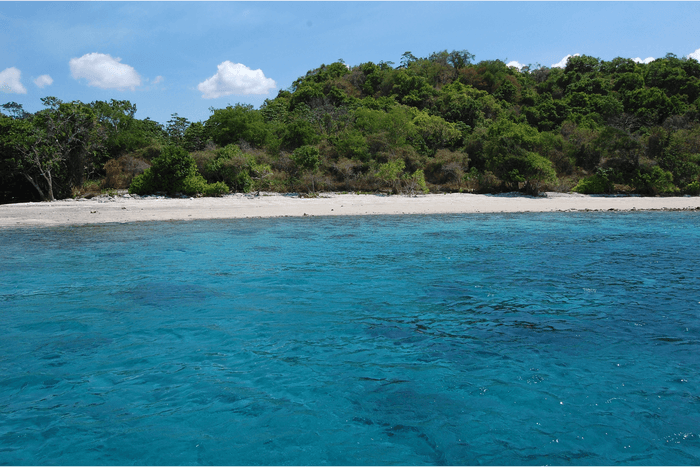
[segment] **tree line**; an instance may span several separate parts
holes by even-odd
[[[0,202],[62,198],[119,189],[141,194],[157,193],[216,196],[230,192],[270,191],[287,192],[347,191],[409,193],[429,192],[576,191],[583,193],[700,194],[700,62],[691,58],[679,58],[671,54],[646,64],[619,57],[607,62],[587,55],[570,57],[564,69],[529,65],[519,70],[499,60],[475,62],[469,51],[444,51],[420,58],[406,51],[398,65],[392,62],[364,63],[349,68],[342,60],[315,68],[257,108],[240,104],[214,109],[206,121],[191,122],[175,113],[164,126],[152,120],[135,118],[136,106],[128,101],[64,102],[52,96],[42,99],[45,109],[32,114],[13,102],[2,105],[0,113]]]

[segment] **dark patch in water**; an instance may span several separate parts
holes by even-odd
[[[254,246],[253,248],[254,250],[263,251],[275,252],[279,251],[280,248],[277,246]]]
[[[337,234],[329,236],[330,239],[339,239],[352,238],[357,236],[354,234]]]
[[[127,293],[131,300],[141,305],[152,306],[171,306],[174,302],[181,303],[201,303],[210,295],[207,289],[203,287],[189,284],[162,282],[153,282],[155,283],[144,284],[135,288]]]
[[[361,423],[369,426],[375,424],[370,419],[363,417],[354,417],[353,420],[355,422]]]
[[[672,343],[677,342],[681,342],[685,340],[681,338],[663,337],[659,337],[654,339],[655,340],[665,342],[670,342]]]

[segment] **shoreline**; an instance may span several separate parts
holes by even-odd
[[[696,211],[700,213],[700,196],[669,197],[607,196],[549,192],[537,197],[526,196],[515,193],[497,194],[429,194],[420,196],[322,193],[315,198],[302,198],[297,195],[272,193],[250,194],[234,194],[211,198],[172,198],[160,196],[133,197],[129,195],[101,196],[90,199],[71,199],[48,202],[35,202],[0,205],[0,229],[23,227],[38,227],[136,222],[283,217],[389,215],[552,212],[630,211]]]

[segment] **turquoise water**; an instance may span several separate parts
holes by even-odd
[[[698,465],[700,456],[700,217],[697,213],[659,212],[260,219],[0,230],[0,464],[653,464]]]

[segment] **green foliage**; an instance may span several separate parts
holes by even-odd
[[[376,177],[391,186],[394,191],[398,191],[398,187],[400,183],[405,166],[405,162],[401,159],[395,159],[380,165],[379,166],[375,174]]]
[[[319,68],[309,71],[305,76],[298,79],[292,84],[292,88],[295,94],[302,86],[311,86],[339,78],[351,72],[342,60],[328,65],[323,64]]]
[[[146,130],[145,132],[140,120],[135,119],[136,106],[127,101],[120,101],[112,99],[110,102],[98,101],[92,103],[91,105],[96,115],[97,120],[105,131],[107,136],[105,144],[106,155],[111,158],[116,158],[126,153],[131,152],[142,146],[150,144],[151,136]]]
[[[25,115],[21,118],[9,119],[3,116],[4,146],[8,149],[8,153],[3,155],[3,167],[11,172],[25,178],[34,188],[41,199],[53,201],[56,195],[60,197],[69,197],[73,187],[81,186],[85,178],[93,172],[100,161],[104,150],[105,134],[100,129],[96,113],[90,106],[77,102],[65,103],[54,97],[40,99],[47,108],[29,116]]]
[[[677,186],[682,187],[687,185],[697,180],[700,175],[700,126],[690,130],[681,130],[670,133],[663,132],[662,136],[662,140],[656,139],[658,146],[656,158],[658,163],[661,168],[672,173],[674,182]],[[650,137],[650,147],[654,141]]]
[[[450,123],[438,116],[433,116],[425,112],[421,112],[411,121],[415,127],[417,137],[414,146],[420,152],[429,155],[434,155],[437,150],[443,148],[453,148],[461,143],[462,134],[454,123]]]
[[[183,145],[185,132],[191,124],[187,118],[181,117],[177,113],[173,113],[165,128],[165,132],[167,133],[170,144],[179,145]]]
[[[469,158],[464,152],[442,149],[437,151],[434,157],[430,158],[428,163],[425,166],[425,173],[426,179],[435,184],[457,185],[457,189],[461,188],[464,172],[469,163]]]
[[[370,155],[369,150],[369,145],[366,138],[358,130],[351,130],[343,134],[336,139],[335,147],[340,157],[345,157],[351,159],[356,159],[364,161],[368,160]]]
[[[680,95],[684,95],[687,101],[691,102],[700,97],[700,79],[698,75],[699,68],[696,60],[688,59],[679,59],[672,55],[668,55],[664,58],[655,60],[646,67],[645,74],[645,81],[647,86],[661,89],[669,96]]]
[[[23,110],[23,105],[15,102],[9,102],[0,106],[8,115],[14,119],[23,119],[28,118],[31,114]],[[0,111],[0,117],[5,115]]]
[[[289,149],[298,148],[302,146],[311,145],[315,144],[319,139],[319,138],[314,127],[309,120],[296,120],[286,125],[282,140],[283,144]]]
[[[582,178],[572,190],[572,191],[584,194],[601,194],[610,193],[613,185],[606,176],[599,174],[594,175],[583,179]]]
[[[569,117],[570,109],[567,103],[563,100],[553,99],[551,94],[547,93],[541,95],[534,107],[527,107],[524,110],[528,123],[542,131],[552,130],[558,127]]]
[[[506,119],[500,119],[489,128],[488,133],[489,140],[485,149],[490,158],[496,160],[518,150],[522,149],[530,151],[536,148],[540,140],[538,131],[524,123],[515,123]]]
[[[296,109],[299,105],[303,104],[309,107],[315,106],[318,102],[322,102],[324,97],[322,86],[318,83],[308,83],[310,84],[305,84],[297,88],[292,97],[290,103],[290,110]]]
[[[182,143],[184,148],[189,151],[196,151],[204,149],[208,139],[208,135],[203,123],[201,122],[193,122],[184,131],[182,139]]]
[[[454,82],[442,88],[439,93],[432,106],[432,111],[440,116],[449,122],[462,122],[470,129],[474,128],[483,123],[485,116],[479,99],[489,95],[485,92],[476,90],[470,86],[466,86],[459,82]]]
[[[317,171],[320,165],[320,154],[318,148],[306,145],[299,148],[294,151],[291,156],[291,159],[300,170],[306,170],[312,172]]]
[[[373,134],[382,136],[390,147],[397,148],[405,145],[409,143],[415,138],[416,130],[413,120],[418,111],[404,106],[396,106],[391,108],[387,113],[379,110],[359,109],[356,112],[356,116],[355,127],[359,129],[365,135]]]
[[[634,114],[640,118],[645,124],[650,125],[660,124],[669,116],[676,113],[680,110],[680,102],[671,98],[660,89],[655,87],[650,88],[641,88],[624,94],[623,100],[625,111]]]
[[[214,156],[203,162],[202,172],[206,179],[214,184],[219,183],[226,184],[228,193],[229,188],[237,192],[248,192],[255,189],[259,189],[261,182],[273,172],[269,165],[258,163],[252,154],[245,153],[236,145],[231,144],[223,148],[216,150]]]
[[[152,166],[142,174],[134,178],[129,188],[129,192],[141,195],[157,192],[165,192],[171,195],[177,193],[193,194],[202,192],[206,182],[197,171],[195,160],[182,148],[170,145],[164,148],[159,156],[152,161]]]
[[[644,80],[643,76],[639,73],[634,73],[631,72],[627,73],[623,73],[617,76],[615,76],[613,90],[624,93],[625,92],[630,92],[635,91],[644,87]]]
[[[403,176],[404,191],[408,194],[413,196],[419,192],[424,193],[424,194],[429,192],[425,179],[423,170],[419,169],[410,175],[407,174]]]
[[[594,57],[584,55],[579,56],[570,56],[564,70],[567,74],[573,72],[583,74],[593,73],[599,70],[600,66],[600,60]]]
[[[148,169],[144,172],[134,177],[129,187],[129,193],[132,194],[144,195],[153,193],[157,190],[154,184],[150,169]]]
[[[141,174],[134,177],[129,187],[129,193],[143,195],[152,194],[158,192],[165,192],[170,195],[180,193],[192,196],[203,193],[208,196],[216,196],[229,192],[228,186],[223,183],[208,184],[204,177],[197,171],[196,162],[183,148],[171,145],[165,147],[159,156],[152,161],[153,165]]]
[[[673,184],[673,175],[669,172],[664,170],[658,166],[653,166],[653,167],[640,170],[632,181],[635,190],[640,193],[654,195],[666,193],[676,193],[680,190]]]
[[[244,141],[254,146],[259,147],[263,146],[266,142],[269,135],[269,131],[262,114],[260,110],[256,110],[250,105],[238,104],[234,106],[228,106],[224,109],[212,109],[212,114],[204,124],[206,130],[214,143],[220,146],[225,146],[231,144],[237,144],[242,141]]]
[[[398,102],[412,107],[423,108],[429,102],[427,101],[437,93],[425,77],[403,73],[395,76],[395,83],[392,89],[392,94]]]
[[[683,191],[685,195],[686,194],[695,196],[700,195],[700,181],[695,180],[697,181],[692,182],[687,185]]]
[[[212,110],[206,122],[191,122],[175,113],[165,125],[135,118],[136,106],[125,100],[65,103],[52,97],[42,99],[45,109],[30,115],[17,103],[3,104],[0,119],[0,195],[4,199],[18,199],[15,194],[30,189],[40,198],[64,196],[87,180],[109,179],[111,184],[124,184],[135,174],[131,189],[142,193],[158,191],[221,194],[229,188],[240,192],[261,189],[297,190],[301,180],[327,185],[331,177],[345,188],[373,190],[381,182],[396,191],[423,190],[420,179],[440,190],[488,190],[513,189],[535,192],[585,174],[596,174],[581,180],[575,189],[586,192],[636,189],[639,193],[693,193],[700,180],[700,62],[670,54],[647,65],[620,57],[607,61],[585,55],[570,58],[565,68],[525,67],[520,71],[497,59],[475,63],[470,52],[441,50],[420,58],[406,51],[397,67],[386,61],[347,67],[342,60],[313,69],[257,109],[240,104]],[[197,168],[175,156],[170,144],[194,153]],[[123,165],[152,160],[153,166],[142,174]]]
[[[164,191],[171,194],[181,191],[182,185],[187,178],[194,177],[197,173],[195,160],[184,149],[174,146],[166,146],[158,157],[152,161],[151,171],[154,183],[158,191]]]
[[[223,182],[215,182],[217,183],[208,184],[202,192],[205,196],[212,197],[217,196],[221,196],[230,192],[229,187]]]
[[[320,157],[320,153],[317,147],[307,145],[299,148],[294,151],[291,156],[291,159],[298,169],[309,173],[312,186],[312,192],[315,192],[315,184],[316,178],[315,176],[320,166],[321,161]]]
[[[544,185],[556,182],[556,172],[553,167],[551,161],[533,152],[528,152],[525,157],[510,156],[505,159],[503,170],[508,172],[503,180],[515,184],[525,182],[525,191],[532,194],[538,194],[541,189]]]
[[[188,175],[182,182],[180,188],[178,191],[184,194],[192,196],[197,194],[204,193],[207,189],[207,182],[199,173]]]

